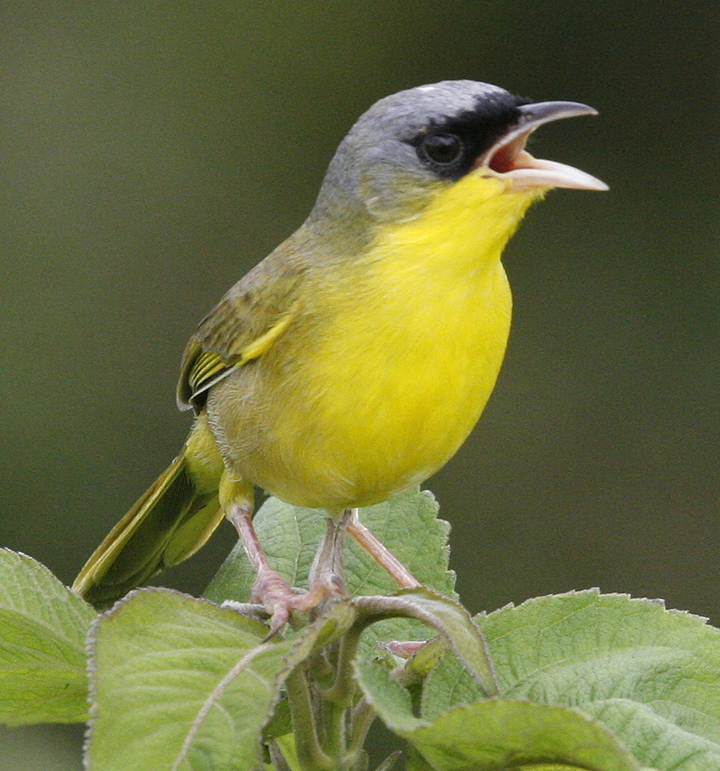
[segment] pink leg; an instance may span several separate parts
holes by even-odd
[[[379,565],[385,569],[401,588],[412,588],[421,586],[421,584],[383,544],[359,521],[357,509],[350,509],[347,521],[347,531],[366,553],[374,559]]]
[[[342,518],[337,522],[331,517],[327,518],[326,532],[314,558],[309,577],[310,592],[319,592],[324,596],[348,596],[344,581],[344,566],[343,551],[344,537],[349,517],[346,511]]]
[[[251,592],[251,601],[259,601],[271,616],[269,637],[274,635],[286,624],[292,611],[308,611],[317,607],[326,597],[346,594],[342,578],[335,570],[342,561],[342,529],[329,518],[327,531],[313,563],[310,580],[310,591],[303,594],[295,593],[287,580],[271,567],[254,530],[250,509],[234,504],[228,517],[235,527],[242,545],[257,576]]]

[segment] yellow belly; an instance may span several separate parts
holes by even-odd
[[[529,203],[521,201],[509,211],[498,234],[478,227],[477,212],[468,211],[465,225],[436,211],[436,221],[421,220],[387,232],[353,269],[328,274],[327,284],[317,286],[322,312],[297,319],[261,359],[214,387],[221,399],[211,398],[208,405],[214,430],[227,463],[234,472],[289,503],[334,510],[377,503],[430,476],[454,454],[475,425],[494,386],[503,358],[510,326],[511,296],[499,253]],[[230,412],[214,413],[213,404],[233,405]]]
[[[324,367],[307,392],[306,409],[310,422],[298,435],[297,427],[281,426],[278,436],[290,451],[294,472],[266,480],[265,485],[281,497],[310,505],[336,508],[377,503],[412,485],[422,482],[446,463],[467,437],[477,421],[494,386],[503,359],[510,323],[510,294],[502,267],[498,262],[490,292],[470,293],[449,308],[443,303],[419,303],[410,308],[398,298],[397,308],[387,298],[381,324],[376,316],[339,320],[322,349],[321,361],[335,363]]]
[[[455,453],[478,420],[494,385],[504,354],[510,325],[511,297],[503,267],[498,260],[477,285],[465,284],[448,295],[450,287],[438,282],[417,286],[414,292],[360,292],[361,296],[376,298],[370,306],[357,302],[335,314],[311,340],[281,339],[265,357],[216,387],[220,403],[232,406],[232,415],[210,416],[222,438],[223,454],[234,472],[291,504],[337,510],[379,502],[429,477]]]

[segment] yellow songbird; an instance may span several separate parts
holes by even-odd
[[[538,126],[557,119],[596,113],[592,108],[573,102],[531,103],[490,84],[461,80],[422,86],[385,97],[363,114],[341,143],[329,167],[313,211],[299,229],[233,287],[202,322],[186,347],[178,390],[179,406],[194,409],[197,417],[181,453],[96,550],[75,581],[74,589],[96,604],[107,605],[160,570],[190,556],[206,541],[224,515],[235,525],[258,575],[254,593],[272,615],[274,630],[284,623],[293,608],[309,608],[332,583],[324,574],[309,595],[297,595],[268,565],[251,526],[254,485],[291,504],[326,509],[332,521],[339,522],[344,512],[382,501],[428,478],[453,456],[475,425],[494,386],[503,359],[511,319],[511,296],[500,254],[531,203],[555,187],[605,191],[604,183],[573,167],[532,157],[525,149],[526,139]],[[344,527],[404,585],[414,582],[352,514],[343,517]]]

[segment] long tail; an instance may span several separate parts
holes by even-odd
[[[207,540],[222,520],[223,514],[218,502],[218,488],[223,469],[223,464],[204,416],[199,416],[180,454],[118,523],[91,556],[76,578],[72,589],[98,608],[106,607],[134,588],[145,583],[160,570],[178,563],[195,553]]]

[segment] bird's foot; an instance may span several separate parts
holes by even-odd
[[[291,586],[289,582],[273,569],[267,567],[260,571],[251,591],[251,601],[260,603],[270,616],[270,630],[268,638],[273,636],[287,624],[292,612],[309,612],[319,607],[325,600],[338,598],[346,595],[343,584],[335,574],[323,574],[316,579],[308,592],[300,593]]]

